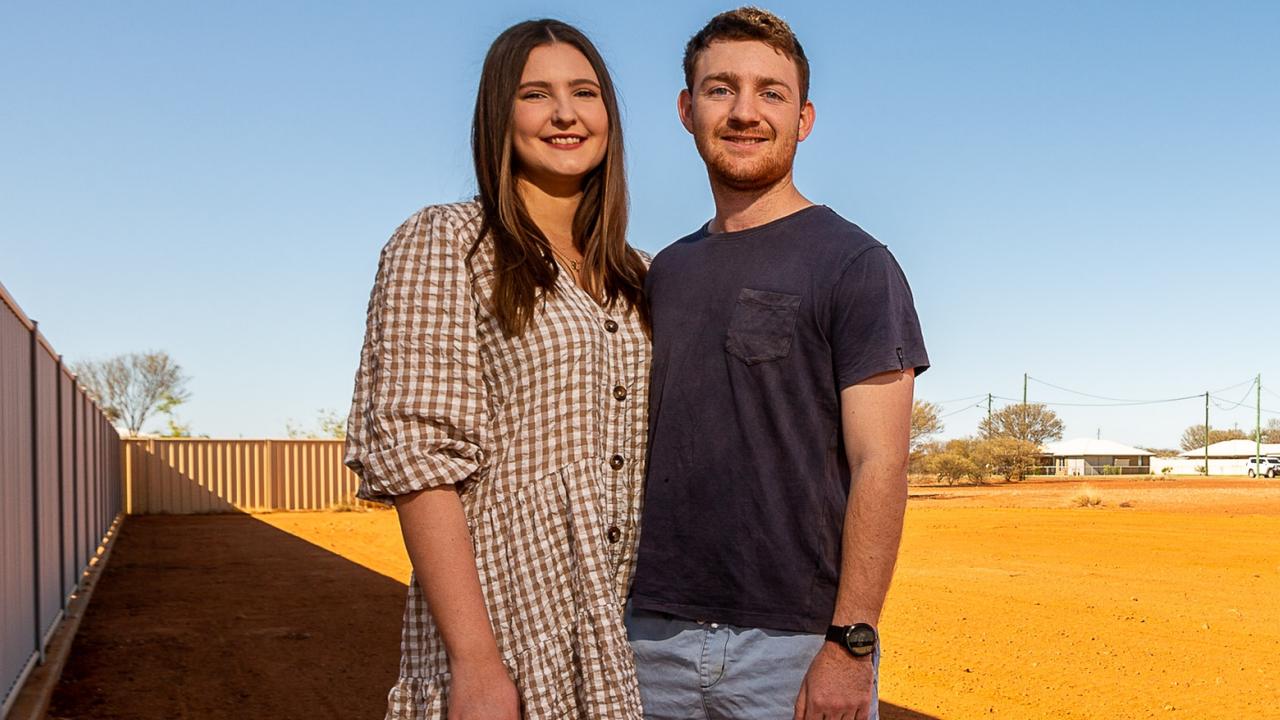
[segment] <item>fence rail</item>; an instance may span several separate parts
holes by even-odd
[[[335,439],[257,439],[129,438],[122,440],[125,469],[126,511],[131,514],[176,514],[286,510],[322,510],[345,504],[375,505],[354,500],[359,478],[342,464],[343,441]]]
[[[4,700],[0,718],[7,714],[26,676],[43,660],[44,652],[90,562],[99,552],[106,534],[122,507],[118,435],[110,422],[80,386],[34,322],[0,284],[0,420],[0,685]]]

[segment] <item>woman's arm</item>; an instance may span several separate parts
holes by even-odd
[[[416,577],[446,648],[451,679],[448,706],[448,720],[520,720],[518,693],[501,659],[488,616],[476,568],[474,551],[460,499],[454,487],[445,485],[395,497],[396,506],[406,546]]]

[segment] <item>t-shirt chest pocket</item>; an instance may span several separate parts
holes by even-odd
[[[797,295],[745,288],[740,291],[730,320],[725,343],[725,350],[747,364],[751,365],[787,357],[791,352],[801,297]]]

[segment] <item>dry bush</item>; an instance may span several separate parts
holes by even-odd
[[[1101,506],[1103,502],[1102,496],[1089,486],[1085,486],[1080,489],[1080,492],[1071,498],[1070,503],[1076,507],[1094,507]]]

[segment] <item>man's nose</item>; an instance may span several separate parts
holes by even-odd
[[[748,93],[740,93],[735,96],[728,120],[736,123],[748,125],[758,123],[760,119],[756,98]]]

